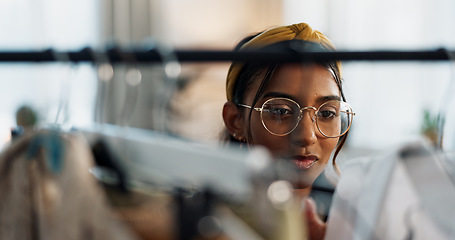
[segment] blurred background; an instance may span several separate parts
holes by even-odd
[[[441,48],[455,49],[455,1],[447,0],[370,0],[163,0],[0,0],[0,51],[17,50],[41,50],[50,48],[65,51],[90,47],[103,50],[110,46],[151,48],[158,45],[165,49],[232,49],[239,40],[248,35],[278,25],[306,22],[329,37],[340,50],[433,50]],[[85,64],[0,63],[0,139],[2,144],[9,139],[11,128],[16,126],[15,113],[20,106],[29,105],[37,111],[40,123],[55,123],[70,126],[88,126],[97,121],[150,129],[160,129],[164,121],[175,135],[209,143],[217,140],[223,128],[221,110],[225,100],[225,78],[229,63],[181,64],[175,91],[168,95],[162,93],[168,88],[162,65],[126,64],[115,65],[112,80],[101,84],[98,78],[96,64]],[[358,62],[343,62],[343,75],[347,99],[356,113],[354,124],[342,157],[353,157],[396,146],[432,134],[440,110],[449,110],[455,101],[446,95],[451,91],[452,65],[448,62]],[[163,98],[168,98],[171,108],[164,120],[158,110]],[[140,77],[139,85],[128,84],[126,79],[133,68]],[[449,128],[443,144],[454,148],[453,131]],[[101,105],[97,105],[101,93]]]

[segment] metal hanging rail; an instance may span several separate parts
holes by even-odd
[[[226,50],[177,50],[173,51],[179,62],[216,62],[239,61],[260,61],[287,62],[320,61],[338,60],[345,61],[446,61],[455,58],[455,51],[451,51],[443,49],[420,51],[344,51],[328,52],[268,51],[256,51],[252,50],[237,52]],[[83,62],[96,62],[96,56],[102,55],[112,63],[131,62],[145,63],[162,62],[161,56],[157,49],[147,50],[124,50],[116,48],[112,48],[103,52],[97,51],[90,48],[86,48],[76,51],[61,52],[50,49],[41,51],[0,51],[0,62],[56,62],[60,61]],[[56,59],[56,55],[63,55],[68,57],[64,59]]]

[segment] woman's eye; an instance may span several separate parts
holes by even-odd
[[[290,109],[281,107],[275,107],[266,109],[265,110],[270,113],[268,114],[274,115],[278,117],[283,117],[287,115],[291,115],[292,113],[292,111]]]
[[[318,113],[318,117],[320,117],[324,119],[332,119],[336,117],[336,112],[334,111],[327,110],[323,110]]]
[[[276,108],[278,109],[274,109],[273,113],[277,115],[285,115],[291,112],[286,109],[282,108]]]

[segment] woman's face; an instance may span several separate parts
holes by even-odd
[[[322,135],[318,130],[315,122],[313,122],[310,116],[314,114],[313,110],[304,111],[304,115],[296,129],[288,135],[282,136],[276,136],[267,131],[262,124],[259,112],[253,111],[251,118],[251,123],[249,126],[248,119],[249,109],[245,109],[245,113],[243,121],[243,136],[248,136],[248,129],[250,126],[251,132],[251,138],[246,141],[265,146],[275,157],[287,159],[295,164],[302,173],[302,187],[306,187],[311,186],[315,179],[321,174],[328,162],[331,154],[338,142],[338,138],[328,138]],[[263,94],[255,106],[260,108],[264,102],[270,98],[279,97],[288,98],[293,100],[299,104],[301,108],[309,106],[317,108],[323,103],[329,100],[340,99],[340,94],[336,83],[333,76],[328,69],[318,65],[287,64],[277,68]],[[245,104],[251,105],[264,75],[259,76],[245,96]]]

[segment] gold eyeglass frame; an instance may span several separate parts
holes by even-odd
[[[243,104],[236,104],[239,106],[244,107],[255,110],[255,111],[260,112],[260,116],[263,127],[271,134],[277,136],[285,136],[289,134],[295,130],[298,126],[303,117],[303,112],[310,109],[314,110],[314,114],[311,117],[312,122],[315,123],[318,130],[322,135],[328,138],[337,138],[342,136],[347,133],[352,125],[353,120],[356,112],[353,112],[352,107],[347,103],[343,101],[335,100],[331,100],[323,103],[317,108],[310,106],[305,107],[301,108],[299,104],[295,101],[291,99],[287,98],[278,97],[276,98],[271,98],[264,102],[261,107],[254,108],[251,106]],[[262,114],[264,109],[265,104],[273,100],[286,100],[291,102],[297,105],[299,109],[299,115],[295,125],[291,130],[286,133],[282,134],[277,134],[268,129],[264,122]],[[341,111],[351,115],[351,120],[349,125],[345,131],[339,135],[335,136],[329,136],[323,133],[319,126],[317,118],[317,114],[320,108],[329,102],[340,102],[346,105],[352,112],[345,111]]]

